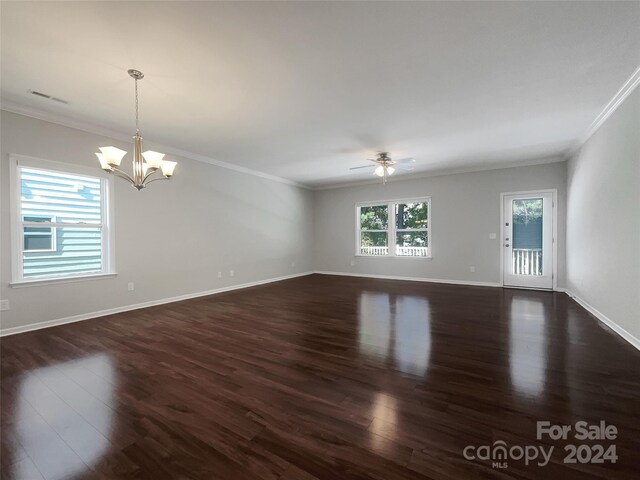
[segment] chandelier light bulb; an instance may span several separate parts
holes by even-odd
[[[383,177],[384,175],[384,168],[382,165],[378,165],[380,166],[377,166],[374,172],[374,174],[380,177]]]
[[[387,173],[388,175],[392,175],[395,171],[395,168],[392,166],[388,166],[386,167]]]

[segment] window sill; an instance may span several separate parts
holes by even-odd
[[[401,256],[379,255],[369,255],[355,254],[354,257],[361,258],[373,258],[396,259],[415,259],[430,260],[434,257],[430,256]]]
[[[55,284],[80,282],[88,280],[97,280],[111,278],[115,278],[118,273],[99,273],[97,274],[82,275],[57,278],[50,278],[32,279],[17,281],[9,283],[9,286],[13,288],[20,288],[34,286],[41,286]]]

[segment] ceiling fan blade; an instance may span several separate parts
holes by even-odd
[[[363,165],[365,166],[351,167],[350,170],[367,169],[375,168],[375,165]]]
[[[397,164],[406,164],[415,163],[415,158],[409,157],[405,158],[403,158],[393,161]]]
[[[415,167],[412,165],[397,165],[396,168],[397,169],[404,172],[413,171]]]

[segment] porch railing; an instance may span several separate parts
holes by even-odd
[[[542,249],[513,249],[512,251],[513,273],[519,275],[542,275]]]
[[[395,251],[397,256],[423,256],[421,257],[428,256],[428,247],[415,247],[411,246],[407,247],[400,246],[396,246]],[[360,253],[363,255],[379,256],[383,256],[388,255],[388,247],[384,246],[360,246]]]

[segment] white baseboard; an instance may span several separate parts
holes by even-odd
[[[640,350],[640,340],[605,315],[568,289],[565,289],[565,293],[600,321],[637,349]]]
[[[454,280],[430,278],[384,275],[357,273],[322,271],[315,271],[312,273],[327,275],[348,276],[355,277],[370,278],[394,280],[412,281],[433,283],[450,284],[460,285],[477,286],[500,287],[500,283]]]
[[[500,283],[466,281],[413,277],[325,271],[310,271],[267,279],[205,291],[164,298],[156,300],[76,315],[12,328],[0,329],[0,337],[12,335],[90,319],[154,306],[222,293],[314,274],[345,276],[384,279],[473,286],[500,287]],[[569,290],[564,288],[557,288],[557,292],[564,292],[599,320],[610,328],[637,349],[640,350],[640,340]]]
[[[124,312],[170,303],[237,290],[246,288],[280,281],[313,274],[314,272],[309,271],[300,273],[267,279],[205,291],[187,294],[155,300],[82,314],[57,319],[4,329],[0,329],[0,337],[12,335],[56,326]]]

